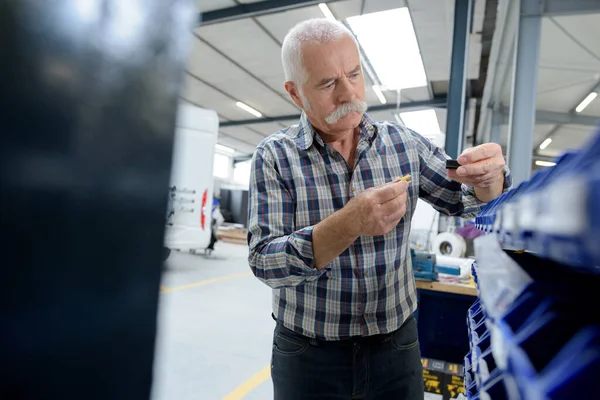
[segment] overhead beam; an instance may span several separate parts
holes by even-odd
[[[398,109],[398,111],[414,111],[422,109],[437,108],[446,108],[446,103],[447,101],[445,97],[442,97],[431,100],[421,101],[416,101],[400,104],[399,109],[396,104],[387,104],[377,105],[369,107],[369,111],[382,111]],[[245,125],[250,125],[263,123],[285,121],[292,120],[296,120],[300,118],[300,114],[292,114],[290,115],[285,115],[273,117],[258,118],[242,120],[226,121],[220,123],[220,127],[236,126]]]
[[[209,25],[246,18],[255,17],[276,13],[319,4],[320,3],[330,3],[338,0],[323,0],[319,1],[313,0],[268,0],[252,3],[240,4],[231,7],[209,11],[200,14],[198,21],[199,25]]]
[[[540,14],[541,5],[540,0],[521,0],[519,6],[519,20],[516,33],[511,100],[511,106],[509,120],[508,143],[508,164],[512,172],[513,183],[515,186],[528,179],[531,173],[532,155],[536,107],[536,93],[537,89],[539,53],[541,37],[541,28],[542,22]]]
[[[468,46],[471,29],[473,4],[473,0],[455,0],[454,9],[454,22],[453,41],[451,59],[451,66],[448,96],[448,107],[446,121],[445,151],[451,158],[457,158],[464,148],[465,115],[466,107],[466,79],[468,63]]]
[[[543,0],[543,7],[542,12],[543,16],[551,16],[574,15],[589,14],[600,13],[600,1],[596,0]]]
[[[573,113],[563,113],[544,110],[536,110],[535,115],[535,122],[538,124],[545,124],[560,125],[571,124],[589,126],[595,126],[600,119],[597,117],[584,115]],[[509,108],[505,107],[502,107],[501,112],[503,119],[503,124],[508,124],[509,120]]]

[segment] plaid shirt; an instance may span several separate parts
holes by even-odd
[[[410,259],[408,234],[419,196],[443,214],[474,217],[484,203],[476,199],[473,188],[446,178],[445,153],[423,137],[401,125],[389,122],[374,122],[366,113],[363,117],[354,168],[349,168],[345,159],[316,133],[303,112],[300,122],[269,137],[259,144],[253,156],[249,197],[249,263],[255,276],[273,289],[273,311],[276,318],[285,326],[306,336],[329,340],[388,333],[398,329],[416,309],[417,303],[415,282]],[[345,205],[352,198],[368,188],[384,184],[407,174],[412,175],[408,193],[406,214],[395,229],[383,236],[362,236],[321,271],[313,267],[312,231],[315,225]],[[505,188],[510,187],[510,175],[505,168]]]

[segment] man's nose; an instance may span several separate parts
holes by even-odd
[[[351,83],[347,78],[344,78],[339,80],[337,87],[337,100],[341,103],[346,103],[355,100],[355,96],[354,89]]]

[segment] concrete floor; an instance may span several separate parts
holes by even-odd
[[[209,257],[173,252],[170,257],[162,280],[163,292],[160,296],[154,382],[152,400],[217,400],[226,399],[265,400],[273,397],[270,377],[252,378],[269,366],[270,360],[274,322],[271,317],[271,290],[253,276],[247,263],[247,246],[218,242],[214,253]],[[246,395],[247,390],[239,387],[245,383],[249,386],[257,386]]]

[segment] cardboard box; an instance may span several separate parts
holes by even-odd
[[[460,364],[446,363],[445,378],[444,386],[443,391],[443,400],[456,400],[460,394],[466,395],[464,384],[464,366]]]
[[[425,394],[425,400],[443,400],[443,392],[445,381],[445,362],[438,360],[423,358],[421,360],[423,367],[423,374]]]
[[[424,400],[456,400],[460,394],[465,394],[464,381],[464,365],[445,362],[440,360],[422,358],[424,386],[425,392]]]

